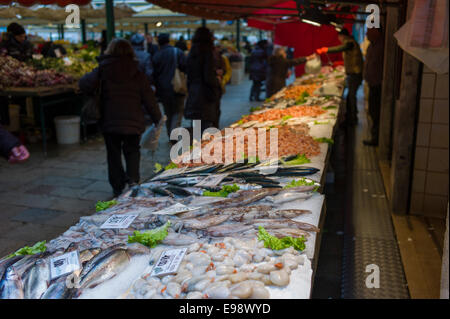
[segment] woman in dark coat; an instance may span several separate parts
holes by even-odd
[[[114,191],[114,196],[119,196],[128,182],[130,187],[138,183],[140,178],[139,170],[140,158],[140,135],[145,131],[145,123],[143,105],[150,116],[155,125],[161,120],[161,114],[147,76],[140,69],[133,50],[129,42],[123,39],[115,39],[109,44],[104,56],[99,57],[99,67],[82,77],[79,82],[80,89],[87,94],[93,94],[101,81],[101,115],[100,124],[104,137],[107,153],[109,181]],[[126,173],[122,165],[122,151],[126,162]]]
[[[250,80],[253,81],[251,89],[250,97],[250,101],[256,100],[257,101],[261,101],[260,94],[262,83],[266,78],[268,58],[267,51],[267,40],[262,40],[257,43],[255,47],[252,51],[250,59]]]
[[[201,120],[201,130],[211,127],[217,126],[220,114],[220,108],[221,86],[220,81],[216,73],[216,68],[214,54],[213,38],[211,32],[206,28],[202,27],[197,29],[192,41],[192,47],[188,55],[187,68],[188,97],[186,103],[184,114],[185,118],[195,120]]]
[[[282,48],[277,48],[272,56],[269,57],[267,77],[266,86],[267,99],[287,85],[286,84],[286,78],[288,74],[289,69],[294,66],[304,63],[315,56],[314,54],[307,57],[301,57],[294,59],[287,59],[286,51]]]

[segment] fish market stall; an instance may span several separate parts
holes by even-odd
[[[192,299],[219,298],[278,298],[301,299],[310,298],[320,242],[320,232],[326,211],[325,197],[321,192],[335,128],[342,105],[343,69],[333,69],[319,74],[301,77],[229,128],[239,127],[262,132],[254,143],[270,136],[270,128],[278,128],[278,154],[275,160],[261,153],[254,159],[244,138],[243,157],[238,159],[237,151],[230,163],[223,164],[221,155],[217,163],[195,162],[190,153],[179,155],[188,161],[157,168],[153,177],[110,202],[98,202],[95,215],[81,217],[79,222],[56,239],[25,248],[0,260],[0,298],[38,298],[59,299],[63,298]],[[236,140],[237,136],[222,135],[203,140],[194,146],[206,151]]]

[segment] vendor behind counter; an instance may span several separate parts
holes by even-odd
[[[19,24],[14,22],[9,24],[7,28],[7,32],[3,34],[1,43],[0,44],[0,54],[8,55],[20,61],[24,61],[28,60],[32,58],[33,51],[33,47],[31,43],[27,39],[26,33],[24,28]]]

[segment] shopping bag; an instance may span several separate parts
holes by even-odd
[[[158,145],[159,138],[162,128],[164,125],[167,119],[166,115],[164,115],[156,126],[153,124],[146,129],[141,138],[140,145],[143,148],[153,151],[155,151]]]
[[[320,57],[316,56],[316,57],[312,59],[307,61],[305,65],[305,72],[309,74],[315,74],[320,73],[321,69],[322,66]]]
[[[187,82],[186,75],[182,72],[179,70],[178,65],[177,54],[177,50],[175,47],[173,51],[176,69],[175,70],[174,76],[171,83],[172,83],[174,91],[179,94],[186,95],[188,90],[187,89]]]

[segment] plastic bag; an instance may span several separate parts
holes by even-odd
[[[162,129],[167,119],[166,115],[164,115],[156,126],[153,124],[146,129],[141,138],[140,145],[143,148],[153,151],[155,151],[158,146],[159,137]]]
[[[316,57],[306,62],[305,67],[305,72],[309,74],[316,74],[320,73],[322,64],[321,65],[321,61],[320,57],[316,56]]]

